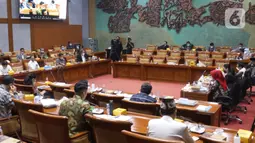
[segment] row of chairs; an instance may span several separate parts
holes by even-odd
[[[168,57],[154,56],[138,56],[128,55],[126,59],[127,62],[134,63],[138,63],[138,62],[143,64],[146,63],[153,63],[164,64],[170,62],[175,64],[177,65],[182,63],[180,62],[182,58],[178,57],[174,57],[166,56]],[[183,65],[184,64],[191,66],[195,66],[199,61],[203,63],[206,66],[212,66],[223,67],[224,64],[228,64],[230,61],[231,60],[221,59],[209,59],[193,57],[186,57],[185,56]]]
[[[193,57],[204,58],[221,59],[226,59],[224,58],[231,59],[235,59],[239,57],[240,55],[240,53],[234,52],[225,53],[221,52],[211,52],[201,51],[197,52],[193,51],[173,51],[161,50],[155,51],[151,50],[147,50],[133,49],[132,52],[132,54],[137,56],[144,55],[142,56],[151,55],[155,55],[165,57],[165,56],[178,57]]]

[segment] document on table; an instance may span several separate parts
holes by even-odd
[[[58,106],[57,105],[56,101],[53,99],[42,99],[41,101],[41,105],[42,104],[44,108],[50,108]]]
[[[199,105],[196,109],[199,111],[204,112],[208,112],[212,107],[213,106],[209,106]]]
[[[124,121],[128,121],[132,118],[129,116],[123,116],[125,115],[118,116],[104,115],[94,115],[92,116],[96,116],[96,117],[105,119],[110,120]]]

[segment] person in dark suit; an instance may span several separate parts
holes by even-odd
[[[123,46],[121,40],[120,42],[120,38],[118,35],[116,38],[116,43],[115,41],[117,54],[119,58],[120,61],[121,57],[121,53],[123,49]]]
[[[158,50],[167,50],[165,49],[169,48],[168,42],[166,41],[164,41],[164,44],[158,47]]]
[[[230,67],[230,64],[224,64],[223,69],[224,74],[227,84],[228,88],[231,89],[232,89],[232,86],[233,88],[236,81],[235,72],[233,69],[233,68]]]
[[[111,42],[111,46],[110,57],[113,62],[121,60],[120,59],[120,58],[117,53],[116,39],[112,39]]]
[[[132,54],[132,50],[134,47],[134,43],[133,43],[131,38],[128,38],[128,41],[126,46],[127,50],[127,54]]]
[[[76,62],[86,62],[89,56],[88,55],[84,49],[81,49],[77,54],[76,58]]]
[[[212,52],[214,52],[216,48],[215,47],[214,43],[210,43],[210,45],[207,49],[207,51]]]
[[[67,49],[73,49],[74,48],[73,44],[69,41],[68,40]]]
[[[152,90],[152,85],[149,83],[143,83],[141,87],[140,93],[139,93],[132,95],[132,98],[131,96],[130,101],[141,102],[152,103],[156,103],[157,101],[156,99],[151,96],[150,95],[150,94]]]
[[[189,51],[193,49],[194,47],[194,45],[189,41],[187,41],[186,44],[182,45],[181,50],[189,50]]]

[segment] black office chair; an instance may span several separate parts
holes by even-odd
[[[255,116],[254,119],[251,129],[252,132],[254,132],[255,126]]]
[[[245,78],[247,78],[247,82],[248,86],[247,88],[251,90],[248,92],[248,95],[246,90],[245,93],[246,91],[246,97],[244,101],[248,103],[248,104],[252,104],[250,103],[253,102],[253,99],[251,98],[252,94],[252,86],[254,86],[255,85],[253,81],[254,79],[252,77],[252,72],[253,68],[255,68],[255,67],[250,67],[248,68],[247,69],[245,73]]]
[[[239,124],[242,124],[242,120],[236,115],[232,115],[231,112],[235,109],[239,102],[239,98],[240,84],[238,83],[234,83],[233,88],[230,90],[229,95],[230,96],[220,96],[215,99],[215,102],[217,102],[222,105],[222,120],[226,121],[223,123],[226,125],[228,124],[230,120],[234,120],[239,121]]]

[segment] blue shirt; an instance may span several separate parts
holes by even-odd
[[[142,102],[151,103],[155,103],[158,101],[156,99],[152,97],[145,93],[139,93],[134,95],[133,95],[130,100],[131,101]]]

